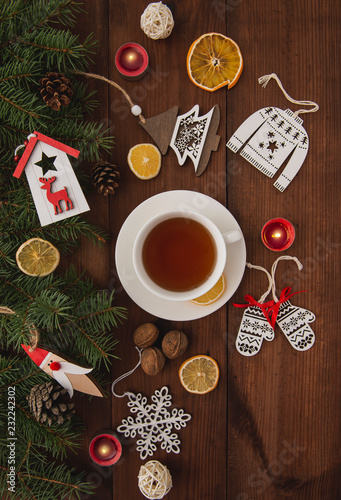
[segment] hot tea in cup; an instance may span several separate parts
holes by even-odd
[[[141,282],[151,291],[158,296],[171,300],[190,300],[207,292],[217,282],[223,271],[226,263],[226,244],[222,234],[211,220],[199,213],[187,211],[173,211],[158,215],[146,223],[142,228],[136,238],[133,250],[133,261],[135,270]],[[230,239],[240,239],[241,235],[240,231],[234,231],[226,236]]]

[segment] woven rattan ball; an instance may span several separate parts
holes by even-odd
[[[140,467],[138,478],[138,485],[141,492],[145,497],[152,500],[161,499],[169,492],[172,487],[172,478],[168,468],[159,462],[160,461],[151,460]]]
[[[140,23],[141,28],[148,37],[155,40],[167,38],[171,33],[174,26],[174,22],[172,14],[169,8],[161,2],[155,2],[148,5],[141,16]]]

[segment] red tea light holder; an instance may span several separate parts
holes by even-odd
[[[146,51],[142,46],[138,44],[133,42],[129,42],[121,46],[117,51],[115,57],[115,63],[116,67],[119,72],[125,79],[132,80],[137,80],[143,77],[147,71],[148,67],[149,59],[148,55]]]
[[[118,462],[122,454],[122,446],[120,441],[115,433],[104,432],[94,437],[90,443],[89,448],[89,454],[91,459],[97,464],[101,466],[109,466],[113,465]]]
[[[270,220],[266,222],[262,229],[261,233],[261,237],[262,241],[267,248],[274,251],[283,251],[289,248],[293,244],[295,237],[295,231],[294,227],[291,222],[283,218],[276,218]]]

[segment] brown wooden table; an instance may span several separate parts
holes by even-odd
[[[174,486],[167,498],[181,500],[274,500],[285,496],[302,500],[335,500],[341,497],[340,474],[340,336],[338,263],[340,255],[339,225],[340,69],[340,5],[334,1],[226,0],[169,2],[176,23],[172,35],[166,40],[154,41],[147,38],[139,27],[139,18],[148,2],[113,0],[85,0],[86,14],[79,16],[77,30],[84,37],[93,30],[100,44],[91,70],[123,85],[148,118],[178,104],[181,114],[197,103],[205,114],[215,103],[221,107],[221,122],[218,130],[221,140],[218,151],[213,153],[207,171],[197,179],[190,161],[180,168],[171,149],[163,159],[161,173],[151,181],[140,181],[129,169],[126,158],[129,148],[137,143],[153,142],[130,113],[122,96],[102,82],[91,82],[89,87],[97,89],[100,105],[95,117],[108,127],[116,142],[111,158],[120,167],[121,179],[117,193],[109,199],[92,191],[88,198],[91,206],[89,218],[104,227],[111,235],[110,243],[101,250],[84,241],[73,261],[79,269],[86,269],[100,288],[116,289],[116,304],[128,308],[128,320],[111,334],[120,339],[112,369],[112,380],[133,367],[137,358],[132,339],[133,330],[143,322],[155,322],[163,332],[173,329],[183,330],[189,338],[189,348],[182,358],[167,363],[160,376],[148,377],[140,369],[118,386],[117,391],[137,391],[149,396],[158,388],[168,385],[175,404],[192,415],[191,423],[180,431],[181,453],[177,455],[158,450],[154,457],[167,465],[172,474]],[[317,319],[312,325],[317,341],[311,350],[301,353],[293,350],[277,326],[275,341],[266,343],[257,356],[246,358],[237,353],[234,344],[243,312],[233,307],[231,302],[244,302],[244,295],[250,293],[258,298],[267,286],[265,275],[246,269],[242,283],[228,304],[206,318],[185,322],[165,321],[146,313],[129,298],[118,280],[114,257],[116,238],[123,223],[134,208],[150,196],[172,189],[188,189],[207,194],[228,207],[244,232],[249,262],[269,268],[278,255],[262,246],[260,230],[265,221],[275,216],[288,218],[296,227],[296,240],[286,255],[296,255],[305,267],[299,274],[294,263],[279,263],[277,275],[278,287],[292,286],[294,291],[304,289],[308,292],[293,297],[293,303],[314,311]],[[309,153],[300,172],[285,192],[281,193],[272,186],[274,182],[224,146],[228,138],[250,114],[265,106],[300,109],[288,103],[275,83],[271,81],[265,90],[257,83],[258,77],[273,72],[279,75],[288,93],[295,98],[315,100],[320,106],[318,113],[302,116],[310,141]],[[75,396],[78,410],[86,425],[82,454],[68,458],[69,462],[89,472],[87,478],[97,485],[95,499],[136,500],[143,498],[137,487],[137,477],[141,461],[132,441],[124,445],[123,459],[111,470],[96,468],[89,459],[87,449],[91,437],[102,428],[116,428],[128,412],[126,399],[88,400]],[[187,76],[185,63],[188,47],[201,34],[214,31],[224,33],[239,43],[244,59],[244,69],[239,82],[233,89],[209,93],[195,87]],[[218,361],[222,373],[217,389],[204,396],[192,395],[184,391],[178,380],[178,368],[185,358],[198,353],[207,353]],[[150,73],[138,82],[124,82],[114,66],[114,55],[119,46],[128,41],[140,42],[150,54]]]

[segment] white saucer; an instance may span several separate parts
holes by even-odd
[[[228,301],[235,292],[241,281],[244,273],[246,260],[246,251],[245,242],[243,236],[238,242],[227,244],[227,262],[224,272],[226,280],[226,289],[222,296],[215,302],[206,306],[195,305],[189,301],[170,301],[156,296],[144,287],[138,278],[133,267],[132,252],[134,241],[141,227],[152,217],[161,212],[178,209],[183,210],[185,215],[186,210],[201,212],[215,223],[222,233],[235,230],[240,228],[237,222],[230,212],[221,204],[214,199],[199,192],[184,190],[176,190],[161,193],[146,200],[136,207],[127,218],[122,227],[117,238],[115,256],[117,272],[121,283],[127,293],[138,306],[157,317],[169,320],[178,321],[192,320],[207,316],[217,310]]]

